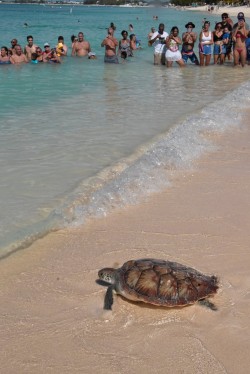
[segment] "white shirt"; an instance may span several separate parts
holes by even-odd
[[[162,53],[165,46],[166,38],[170,35],[167,32],[163,31],[163,34],[161,36],[161,40],[158,39],[160,38],[157,38],[153,44],[154,48],[154,52],[157,53]],[[159,32],[159,30],[152,35],[151,40],[152,40],[157,36],[158,36]]]

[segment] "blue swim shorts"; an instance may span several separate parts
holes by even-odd
[[[218,55],[222,54],[221,53],[220,49],[220,45],[216,44],[214,44],[213,54]]]
[[[118,64],[119,62],[117,55],[113,55],[115,56],[105,56],[104,58],[104,62],[107,63],[113,63]]]
[[[211,55],[212,53],[212,46],[210,45],[203,45],[202,47],[202,51],[200,48],[200,53],[204,54],[205,55]]]
[[[182,53],[182,58],[186,64],[188,61],[188,59],[190,59],[192,63],[197,64],[195,65],[199,65],[199,62],[197,57],[195,53],[194,52],[190,54]]]

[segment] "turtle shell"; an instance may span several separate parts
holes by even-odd
[[[137,260],[131,260],[125,263],[122,267],[117,270],[116,277],[116,282],[115,286],[116,292],[131,300],[144,302],[167,307],[182,306],[195,303],[197,301],[215,293],[218,288],[218,282],[216,277],[205,275],[192,268],[186,266],[175,262],[153,259],[141,259]]]

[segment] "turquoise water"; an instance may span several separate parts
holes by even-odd
[[[26,246],[34,240],[50,231],[66,226],[83,224],[89,217],[106,215],[112,209],[135,203],[170,184],[172,169],[183,169],[190,168],[194,159],[213,147],[200,135],[200,131],[224,131],[229,127],[238,123],[240,118],[239,109],[247,105],[249,97],[248,69],[233,69],[230,65],[201,68],[189,65],[184,69],[159,67],[153,66],[153,49],[147,46],[147,35],[153,25],[157,27],[159,22],[165,22],[167,32],[176,24],[183,32],[185,23],[191,20],[196,24],[196,31],[199,32],[204,14],[176,11],[172,9],[69,6],[10,5],[0,4],[1,22],[0,26],[1,44],[9,46],[12,38],[16,37],[23,47],[26,43],[26,36],[32,33],[35,43],[42,47],[46,41],[55,46],[58,35],[63,35],[67,46],[71,46],[70,35],[83,31],[93,50],[97,55],[97,60],[66,57],[60,65],[47,64],[14,66],[0,66],[0,119],[0,174],[0,193],[1,209],[0,246],[2,255]],[[132,22],[136,35],[141,41],[143,49],[136,52],[134,58],[123,64],[108,66],[103,63],[104,52],[100,45],[110,21],[117,25],[116,38],[120,39],[120,32]],[[211,25],[219,16],[214,15],[210,17]],[[152,20],[155,13],[160,17],[157,22]],[[237,99],[240,91],[241,103]],[[24,27],[25,21],[30,27]]]

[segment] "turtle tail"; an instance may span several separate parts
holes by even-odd
[[[214,311],[217,311],[218,309],[215,304],[214,304],[209,300],[205,298],[203,299],[202,299],[198,301],[200,305],[207,307]]]

